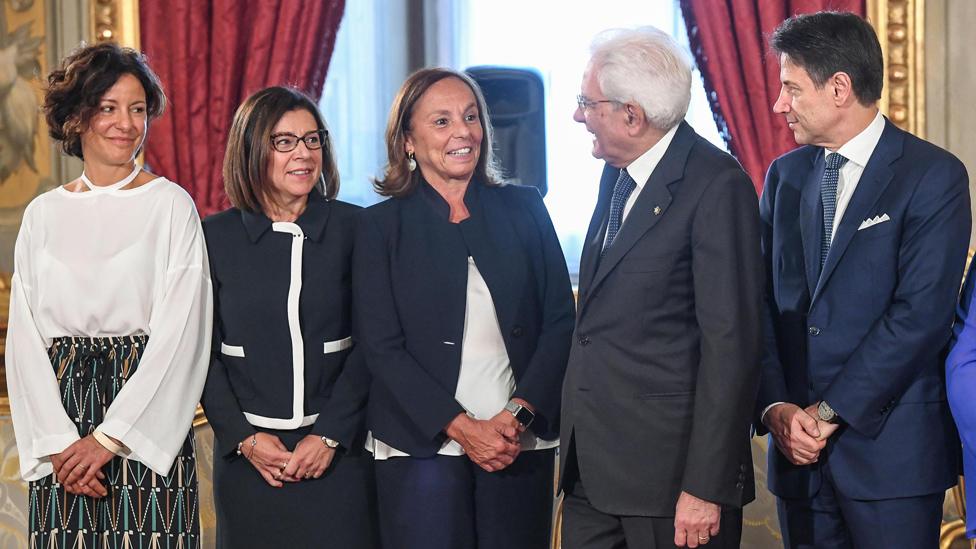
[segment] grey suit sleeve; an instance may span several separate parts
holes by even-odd
[[[757,198],[751,182],[745,173],[736,168],[720,173],[704,192],[692,224],[692,262],[696,317],[701,330],[700,359],[697,375],[693,421],[682,485],[683,490],[704,500],[732,506],[738,505],[741,495],[740,473],[742,449],[748,443],[751,418],[757,393],[762,335],[760,319],[763,283]]]

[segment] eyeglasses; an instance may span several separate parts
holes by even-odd
[[[300,137],[290,133],[281,133],[271,135],[271,143],[273,148],[279,152],[288,152],[292,151],[297,147],[299,142],[304,142],[307,150],[316,150],[321,149],[328,135],[327,129],[320,129],[305,134],[304,136]]]
[[[609,100],[592,100],[588,99],[582,95],[577,95],[577,100],[578,108],[583,111],[594,108],[597,105],[601,103],[620,103],[619,101]]]

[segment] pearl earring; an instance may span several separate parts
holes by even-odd
[[[408,164],[408,170],[411,172],[415,171],[417,167],[417,162],[416,164],[415,156],[413,152],[409,152],[408,155],[407,166]]]

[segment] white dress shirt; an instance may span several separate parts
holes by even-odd
[[[56,375],[46,352],[53,338],[65,336],[102,337],[146,334],[149,340],[137,370],[118,393],[97,430],[122,442],[131,451],[127,456],[166,476],[188,433],[205,379],[210,359],[212,297],[208,263],[199,217],[190,196],[179,186],[161,177],[134,189],[122,190],[116,186],[72,193],[61,186],[39,196],[28,205],[16,243],[6,353],[6,364],[11,411],[23,479],[33,482],[52,473],[50,455],[60,453],[79,438],[79,432],[62,405]]]
[[[644,186],[666,152],[677,130],[678,124],[672,128],[654,145],[625,168],[627,172],[636,183],[636,187],[625,204],[622,214],[620,229],[622,227]]]
[[[455,393],[455,398],[472,417],[481,420],[490,419],[503,410],[516,388],[516,383],[499,325],[495,308],[489,289],[472,257],[468,257],[468,278],[466,298],[465,320],[462,344],[460,371]],[[373,453],[375,459],[381,460],[408,454],[374,438],[369,434],[365,447]],[[558,447],[559,439],[545,440],[537,438],[528,428],[520,437],[522,451],[538,450]],[[438,455],[461,456],[465,454],[462,446],[452,439],[447,439],[438,451]]]
[[[865,167],[879,142],[885,126],[884,118],[879,111],[869,125],[854,137],[835,151],[825,150],[825,156],[832,153],[840,154],[849,160],[839,169],[839,178],[837,187],[836,206],[833,224],[832,235],[836,233],[848,205],[855,191]]]

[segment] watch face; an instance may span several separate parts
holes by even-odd
[[[520,407],[519,411],[515,414],[515,418],[522,426],[527,428],[531,424],[534,419],[534,414],[525,407]]]
[[[818,415],[821,420],[827,422],[833,421],[837,414],[822,400],[818,407]]]

